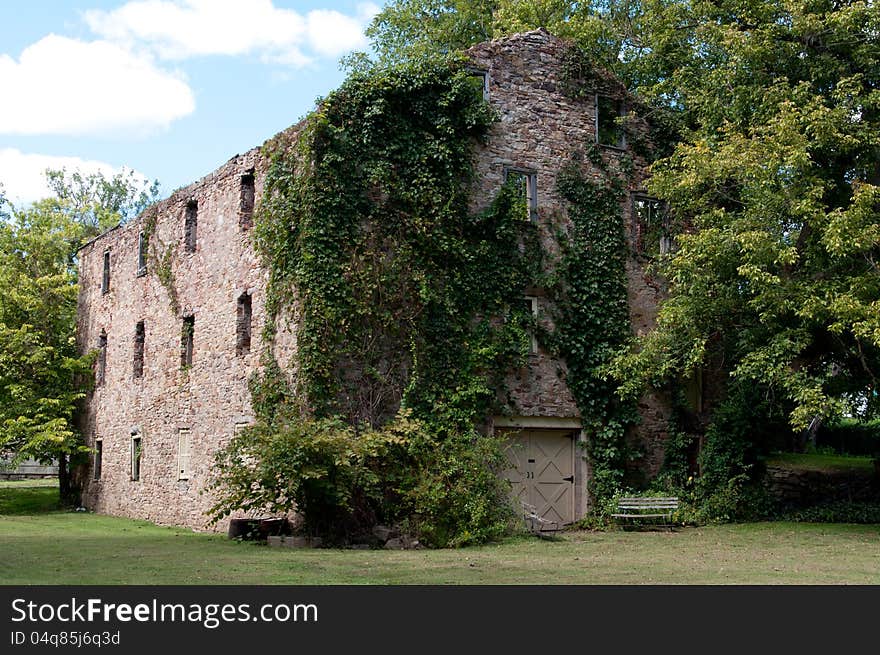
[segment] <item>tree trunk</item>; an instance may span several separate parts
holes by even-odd
[[[65,506],[78,507],[80,503],[79,490],[73,481],[68,459],[67,454],[61,454],[58,461],[59,493],[61,504]]]

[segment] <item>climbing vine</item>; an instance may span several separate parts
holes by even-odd
[[[633,165],[624,158],[608,171],[597,149],[585,153],[600,177],[583,175],[586,162],[573,161],[560,173],[558,191],[569,204],[570,225],[549,267],[521,185],[512,177],[481,212],[473,208],[473,149],[497,118],[461,59],[444,59],[355,73],[302,123],[267,143],[268,171],[254,226],[255,245],[269,274],[262,371],[250,381],[258,423],[219,454],[218,465],[231,471],[214,517],[262,498],[299,507],[312,530],[358,530],[357,524],[388,520],[404,523],[434,545],[475,543],[499,535],[506,526],[505,487],[496,475],[503,464],[499,442],[480,435],[475,426],[511,405],[504,379],[517,367],[526,367],[533,333],[568,363],[568,383],[579,404],[589,436],[594,496],[606,497],[620,486],[623,468],[622,435],[634,416],[631,407],[618,403],[598,371],[629,332],[624,265],[626,253],[620,209],[624,178]],[[522,298],[526,287],[545,283],[556,304],[554,331],[540,330]],[[284,370],[274,359],[274,341],[281,329],[296,332],[294,365]],[[321,515],[308,516],[309,508],[321,507]],[[332,457],[315,445],[327,442]],[[276,460],[268,463],[263,453],[272,451]]]
[[[626,241],[621,213],[621,202],[625,189],[625,174],[606,167],[596,146],[586,153],[594,172],[597,168],[603,173],[599,177],[585,175],[580,158],[574,158],[563,167],[558,178],[558,192],[568,202],[569,231],[561,235],[561,254],[550,289],[554,297],[557,314],[552,343],[557,354],[565,359],[568,369],[567,381],[581,411],[591,469],[590,491],[597,507],[621,489],[626,462],[625,431],[637,419],[634,404],[618,400],[614,383],[605,379],[602,369],[630,334],[625,269]]]
[[[380,425],[393,415],[401,403],[442,426],[472,426],[497,400],[502,375],[525,356],[530,318],[521,306],[522,291],[541,267],[535,227],[521,218],[525,213],[515,188],[505,187],[487,210],[475,214],[469,209],[473,142],[484,138],[495,117],[459,61],[448,61],[379,71],[353,77],[327,98],[297,133],[284,135],[267,147],[271,160],[264,197],[256,218],[256,243],[271,274],[267,302],[272,320],[294,298],[297,312],[297,373],[294,390],[314,416],[342,415],[352,424]]]
[[[175,244],[165,244],[156,233],[156,229],[158,217],[158,210],[155,206],[145,210],[142,228],[143,237],[147,245],[147,252],[148,270],[155,270],[158,280],[168,294],[170,309],[175,316],[179,314],[179,303],[172,263],[176,251]]]

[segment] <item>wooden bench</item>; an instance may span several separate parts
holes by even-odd
[[[679,508],[679,501],[677,497],[622,497],[617,500],[617,512],[611,515],[617,522],[626,527],[633,527],[643,525],[654,526],[671,527],[673,513]]]

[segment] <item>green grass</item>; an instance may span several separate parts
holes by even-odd
[[[35,478],[37,479],[21,480],[0,480],[0,489],[7,488],[36,487],[58,487],[58,478]]]
[[[11,585],[43,584],[523,584],[880,584],[880,525],[761,523],[686,528],[673,532],[567,532],[554,541],[522,537],[487,546],[454,550],[372,551],[328,549],[302,550],[277,549],[251,543],[232,542],[223,536],[153,525],[147,522],[57,509],[57,489],[20,484],[0,487],[0,582]]]
[[[806,471],[834,472],[849,471],[862,471],[869,472],[874,470],[873,458],[867,457],[861,457],[838,455],[789,453],[779,453],[767,458],[766,465]]]

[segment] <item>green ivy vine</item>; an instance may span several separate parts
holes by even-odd
[[[618,399],[615,384],[605,378],[602,369],[630,335],[625,266],[627,249],[621,206],[626,188],[624,174],[607,167],[597,146],[586,153],[594,171],[599,168],[603,176],[586,175],[581,157],[574,157],[562,169],[558,178],[558,192],[568,204],[569,230],[560,235],[561,254],[550,287],[556,310],[556,330],[552,337],[553,350],[566,361],[568,369],[567,382],[581,412],[591,470],[590,492],[597,508],[621,489],[626,463],[625,432],[637,418],[635,405]]]
[[[484,212],[469,212],[473,145],[484,138],[496,117],[460,60],[449,60],[357,74],[324,100],[298,131],[282,135],[266,146],[270,164],[255,223],[256,244],[269,271],[267,338],[271,339],[280,311],[296,311],[297,350],[296,377],[291,391],[305,404],[304,411],[314,417],[341,416],[353,425],[378,426],[390,420],[402,404],[441,430],[475,424],[499,401],[504,374],[527,357],[531,318],[521,305],[522,292],[541,270],[536,228],[524,219],[523,199],[507,185]]]
[[[179,315],[180,308],[172,264],[176,249],[175,244],[165,244],[156,233],[156,229],[158,218],[158,210],[155,206],[145,210],[142,226],[143,237],[147,245],[148,271],[154,270],[160,283],[169,295],[169,307],[175,316]]]
[[[219,454],[218,465],[229,473],[218,515],[247,505],[249,490],[260,489],[266,498],[297,499],[297,507],[333,507],[334,524],[356,526],[384,517],[407,524],[433,544],[477,543],[501,532],[507,515],[498,506],[505,493],[495,473],[501,464],[500,442],[480,435],[476,428],[487,416],[512,409],[505,379],[513,370],[527,366],[532,333],[568,363],[568,383],[579,404],[588,433],[594,498],[605,498],[619,487],[623,473],[623,433],[635,414],[619,402],[598,371],[629,332],[620,198],[631,163],[624,157],[609,173],[597,148],[587,152],[592,173],[584,176],[585,162],[573,161],[560,172],[558,191],[568,203],[570,221],[556,253],[544,252],[520,185],[512,178],[482,211],[473,212],[474,151],[497,118],[462,59],[450,58],[355,73],[302,123],[265,144],[268,168],[263,195],[255,213],[254,240],[269,276],[262,370],[250,380],[257,425]],[[526,288],[544,284],[555,303],[554,331],[540,330],[522,299]],[[296,332],[295,361],[284,370],[273,357],[275,336],[287,326]],[[350,459],[329,461],[314,448],[328,438]],[[263,445],[278,445],[279,462],[263,462]],[[367,456],[353,438],[384,445]],[[321,516],[306,516],[307,525],[321,526]],[[593,179],[599,163],[606,176]],[[246,464],[260,459],[257,471]]]

